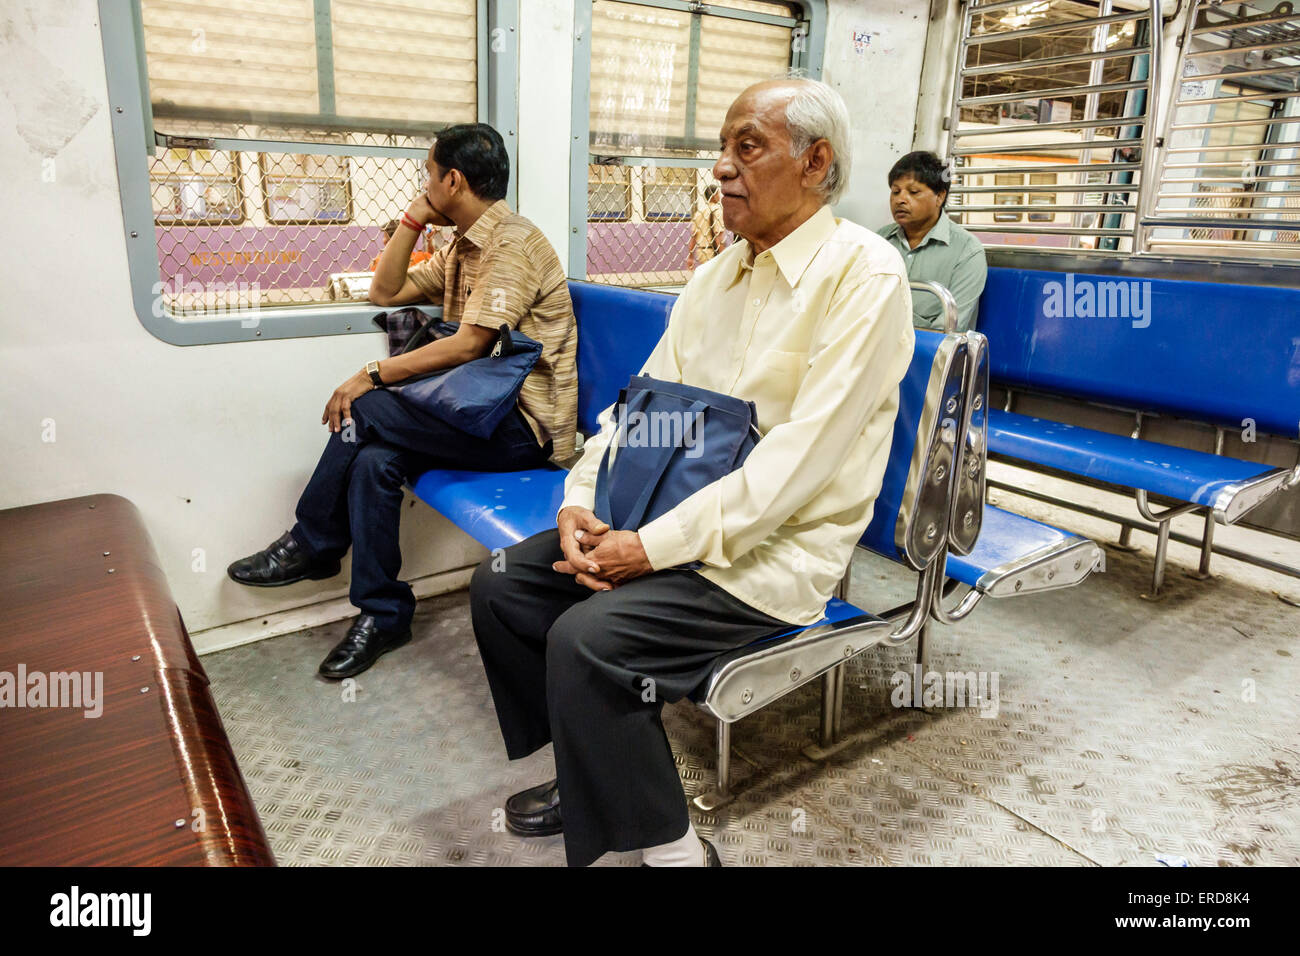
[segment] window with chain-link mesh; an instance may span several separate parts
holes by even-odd
[[[253,307],[304,305],[365,296],[369,272],[386,239],[386,230],[424,185],[424,159],[438,129],[475,120],[480,112],[478,3],[474,0],[406,0],[384,4],[360,0],[241,0],[218,6],[202,0],[139,0],[155,149],[148,159],[162,296],[168,310],[182,320]],[[448,239],[447,232],[425,234],[418,248],[430,250]]]
[[[594,0],[592,10],[589,125],[591,160],[588,170],[588,197],[586,273],[590,280],[637,287],[681,285],[693,268],[733,241],[721,223],[718,203],[709,196],[719,131],[728,107],[747,85],[786,73],[806,33],[797,5],[763,0],[730,0],[693,10],[678,2]]]

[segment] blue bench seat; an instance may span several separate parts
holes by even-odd
[[[1150,493],[1211,508],[1221,523],[1233,523],[1248,509],[1280,488],[1291,473],[1286,469],[1013,413],[989,410],[989,451],[996,456],[1023,461],[1116,486],[1144,489]]]
[[[988,412],[988,454],[1069,478],[1134,490],[1137,513],[1155,524],[1157,537],[1151,596],[1161,594],[1171,519],[1195,511],[1205,513],[1200,575],[1207,577],[1215,523],[1233,524],[1255,506],[1300,481],[1300,466],[1288,469],[1141,439],[1143,416],[1170,416],[1215,426],[1220,444],[1226,430],[1247,427],[1292,440],[1300,417],[1294,318],[1300,306],[1299,289],[1170,279],[991,267],[980,305],[980,330],[988,339],[991,383],[1008,391],[1006,409]],[[1134,438],[1012,413],[1011,402],[1023,390],[1134,412]],[[1177,502],[1157,513],[1149,505],[1148,494]],[[1121,516],[1105,515],[1121,523],[1121,547],[1134,525]],[[1067,507],[1080,507],[1076,502],[1034,495]]]
[[[555,518],[563,498],[563,485],[567,472],[559,467],[500,473],[442,469],[425,472],[414,482],[411,489],[415,495],[491,551],[507,547],[555,526]]]
[[[974,549],[967,555],[949,554],[945,570],[947,576],[991,597],[1003,597],[1074,586],[1104,564],[1104,552],[1095,542],[1032,519],[985,504],[982,528]]]

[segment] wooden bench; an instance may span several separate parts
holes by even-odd
[[[198,660],[138,512],[133,503],[116,495],[96,495],[0,511],[0,796],[0,865],[274,865],[274,860]],[[47,685],[43,700],[35,696],[41,682]],[[85,683],[55,676],[76,673]]]

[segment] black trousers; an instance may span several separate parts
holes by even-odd
[[[409,628],[416,602],[411,587],[398,579],[402,561],[398,537],[403,483],[434,467],[498,472],[543,467],[550,453],[550,444],[540,448],[532,430],[516,407],[487,440],[474,437],[416,409],[387,390],[374,390],[359,397],[351,406],[354,431],[331,433],[319,462],[298,503],[293,537],[317,557],[342,557],[351,545],[353,550],[350,601],[364,613],[372,614],[382,630],[399,631]]]
[[[718,655],[792,626],[751,608],[692,571],[661,571],[605,592],[594,592],[552,569],[552,563],[562,559],[556,529],[529,538],[479,565],[471,582],[471,609],[474,628],[509,758],[520,759],[553,741],[568,863],[585,867],[608,851],[624,851],[660,845],[683,837],[689,822],[684,792],[661,720],[662,703],[686,697],[706,679]]]

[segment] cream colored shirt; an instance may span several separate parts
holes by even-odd
[[[748,242],[742,239],[696,270],[673,307],[668,327],[641,374],[727,393],[756,403],[761,439],[740,468],[699,491],[638,531],[647,556],[655,571],[694,561],[703,562],[700,574],[751,607],[794,625],[819,620],[870,519],[888,458],[898,403],[898,387],[910,362],[914,341],[911,300],[904,264],[885,239],[822,208],[777,245],[754,257]],[[567,478],[563,506],[593,507],[595,476],[601,456],[613,437],[612,406],[600,415],[601,428]]]

